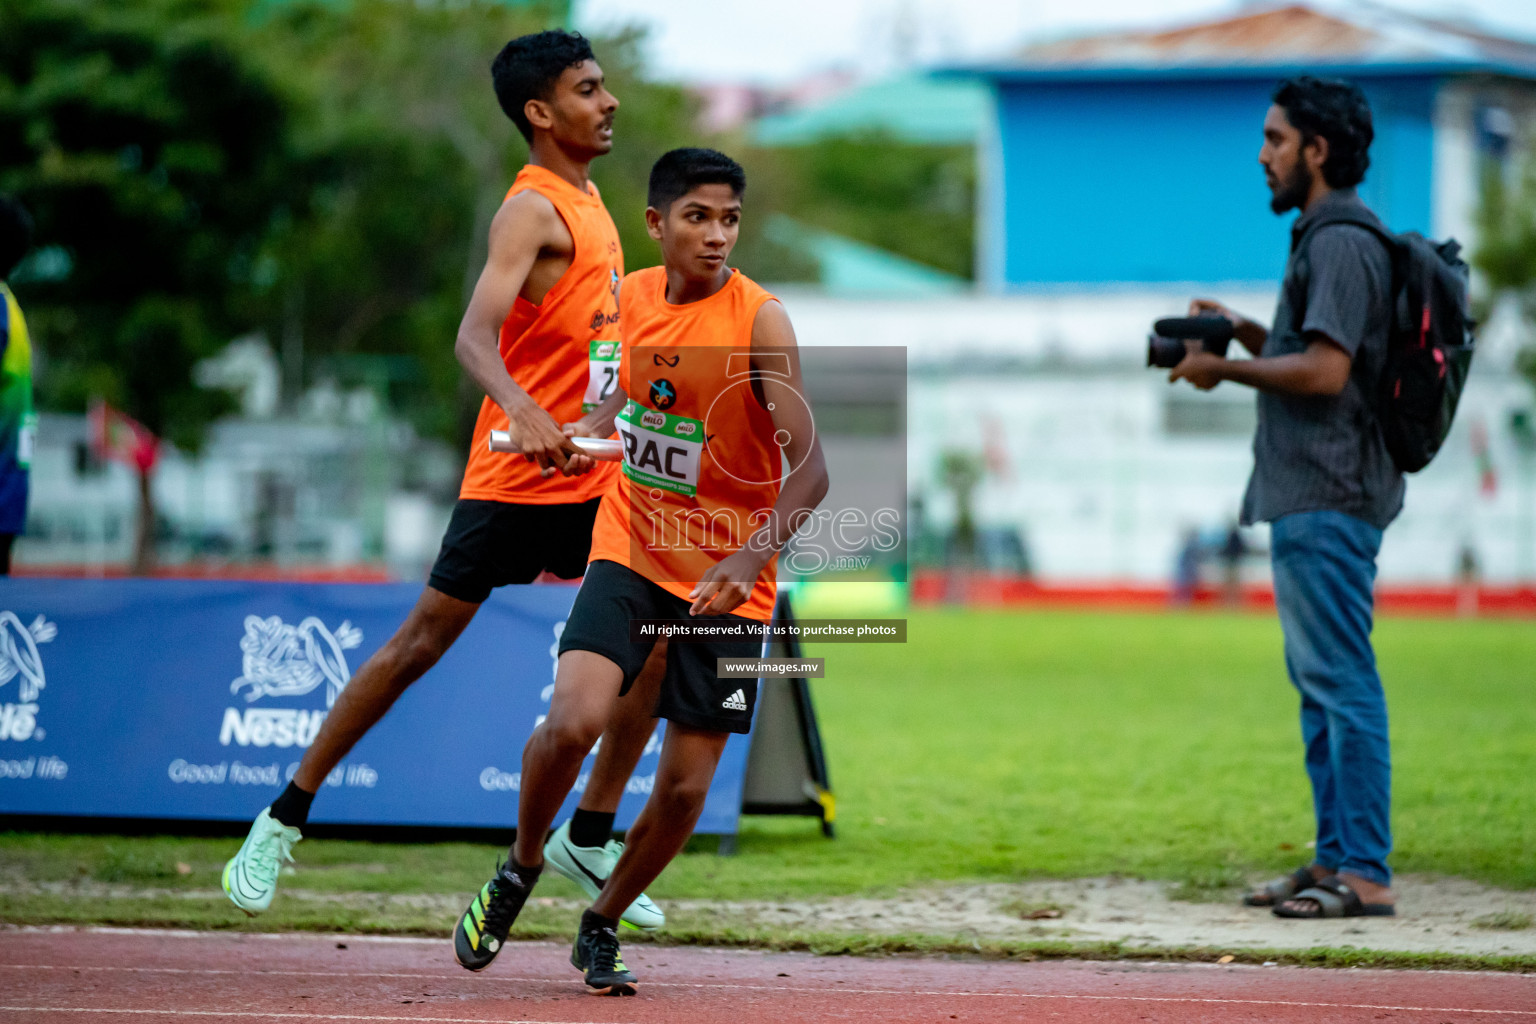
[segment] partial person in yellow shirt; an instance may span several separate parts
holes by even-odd
[[[24,532],[27,512],[30,467],[36,428],[32,397],[31,349],[27,327],[20,308],[7,283],[31,245],[33,221],[23,206],[12,197],[0,197],[0,575],[10,575],[12,547],[16,536]]]

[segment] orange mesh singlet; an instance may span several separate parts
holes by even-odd
[[[617,290],[624,269],[618,234],[594,184],[586,194],[545,168],[528,164],[518,173],[507,198],[530,188],[550,200],[570,232],[575,247],[572,262],[538,306],[519,296],[499,332],[499,350],[511,376],[557,424],[575,421],[611,390],[616,380],[619,348]],[[617,472],[612,464],[602,463],[583,476],[541,478],[537,464],[516,455],[488,451],[489,431],[509,428],[504,411],[487,396],[482,403],[459,497],[519,504],[581,503],[601,495]]]
[[[684,599],[707,569],[734,552],[763,524],[780,491],[781,455],[771,417],[758,400],[751,383],[750,344],[755,315],[773,296],[738,271],[716,294],[695,303],[668,305],[665,268],[655,267],[633,273],[623,283],[623,353],[619,379],[630,400],[617,420],[626,451],[621,474],[604,497],[594,528],[591,557],[620,563]],[[757,580],[749,598],[731,614],[767,622],[771,617],[776,589],[776,555]]]

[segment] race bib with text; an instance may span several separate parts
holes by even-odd
[[[589,381],[583,400],[583,412],[590,412],[612,393],[617,385],[621,355],[621,342],[609,340],[592,339],[589,349]]]
[[[703,425],[700,421],[643,408],[631,400],[616,419],[616,427],[624,445],[623,472],[639,485],[665,489],[691,497],[696,495],[700,461],[703,445]]]

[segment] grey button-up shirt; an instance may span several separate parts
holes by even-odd
[[[1264,358],[1301,352],[1318,336],[1325,337],[1352,357],[1351,373],[1343,391],[1335,396],[1301,396],[1258,393],[1258,424],[1253,446],[1255,463],[1242,507],[1242,523],[1270,521],[1298,511],[1334,510],[1352,515],[1384,529],[1402,508],[1405,484],[1386,447],[1375,414],[1375,394],[1383,370],[1390,327],[1392,264],[1387,246],[1368,229],[1348,224],[1326,224],[1315,230],[1300,253],[1296,244],[1315,221],[1347,211],[1374,221],[1374,216],[1352,189],[1333,191],[1298,218],[1292,229],[1292,248],[1273,325],[1261,352]]]

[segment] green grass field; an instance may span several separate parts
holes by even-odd
[[[1311,837],[1310,796],[1301,764],[1295,694],[1284,677],[1278,625],[1271,616],[1218,614],[989,613],[923,610],[911,613],[908,645],[823,645],[828,674],[814,689],[837,798],[839,838],[825,841],[809,819],[744,819],[737,856],[715,857],[713,840],[699,838],[650,890],[658,898],[792,898],[879,892],[939,882],[1124,874],[1179,881],[1190,897],[1229,892],[1243,877],[1295,866]],[[1527,622],[1387,619],[1375,636],[1392,715],[1398,871],[1454,874],[1515,889],[1536,885],[1536,625]],[[243,922],[217,892],[219,868],[239,840],[11,834],[0,836],[0,920],[82,920],[229,925]],[[495,848],[461,843],[410,846],[311,840],[298,847],[299,874],[288,883],[318,893],[469,894],[488,874]],[[358,910],[282,903],[260,927],[416,927]],[[126,885],[140,894],[71,900],[68,882],[81,879]],[[574,896],[574,888],[556,880],[540,892]]]

